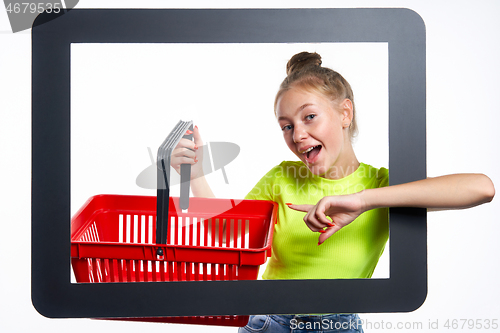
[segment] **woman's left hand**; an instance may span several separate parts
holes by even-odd
[[[289,208],[307,213],[304,218],[306,225],[314,232],[321,232],[318,243],[318,245],[322,244],[324,241],[342,228],[350,223],[364,211],[365,204],[360,193],[337,196],[328,196],[323,198],[315,205],[303,205],[287,204]],[[327,218],[331,217],[331,221]]]

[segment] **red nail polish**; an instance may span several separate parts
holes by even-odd
[[[197,150],[198,148],[197,144],[196,146],[195,144],[194,149]]]
[[[294,205],[291,203],[286,203],[286,205]]]
[[[198,127],[199,126],[195,125],[195,128],[198,129]]]
[[[188,135],[193,133],[193,131],[189,130],[188,131],[187,129],[186,134],[188,134]]]
[[[321,242],[318,242],[318,246],[322,244]]]
[[[328,226],[332,227],[336,226],[332,223],[328,223]]]
[[[320,229],[319,232],[321,233],[325,233],[326,231],[322,229]]]

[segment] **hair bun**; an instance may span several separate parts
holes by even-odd
[[[287,75],[290,75],[295,72],[299,71],[303,68],[309,66],[321,66],[322,62],[321,57],[318,53],[301,52],[294,55],[288,62],[286,68]]]

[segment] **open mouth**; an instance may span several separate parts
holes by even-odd
[[[316,146],[312,147],[303,152],[303,154],[307,163],[314,163],[316,160],[322,148],[321,144]]]

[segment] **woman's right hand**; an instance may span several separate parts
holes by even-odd
[[[195,126],[192,133],[194,141],[182,138],[178,144],[174,149],[171,155],[171,165],[180,175],[180,166],[183,164],[191,164],[191,180],[204,176],[202,165],[203,157],[203,143],[197,126]],[[186,131],[186,135],[191,134],[190,130]]]
[[[304,221],[311,231],[321,233],[319,237],[318,245],[322,244],[325,240],[353,221],[366,210],[366,204],[363,199],[362,192],[352,194],[332,196],[327,196],[323,198],[315,205],[302,204],[304,205],[287,204],[289,208],[306,213]]]

